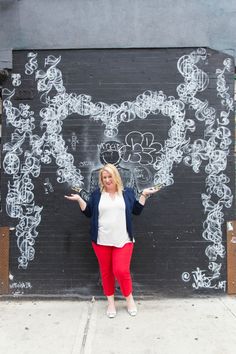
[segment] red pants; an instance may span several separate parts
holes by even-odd
[[[134,246],[132,242],[126,244],[121,248],[111,246],[107,246],[99,245],[93,242],[92,243],[93,248],[98,260],[102,281],[103,289],[106,296],[114,295],[115,291],[115,279],[117,279],[121,289],[123,296],[128,297],[132,292],[132,281],[130,273],[130,266],[131,258]]]

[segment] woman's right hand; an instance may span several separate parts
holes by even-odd
[[[65,196],[66,199],[79,202],[81,199],[81,197],[77,194],[72,194],[69,196]]]
[[[76,201],[78,202],[81,209],[83,212],[86,208],[87,204],[79,194],[72,194],[69,196],[65,196],[65,198],[72,201]]]

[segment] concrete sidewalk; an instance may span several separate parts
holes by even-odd
[[[50,301],[44,300],[40,301],[22,300],[0,301],[0,353],[5,354],[115,354],[221,354],[236,354],[236,296],[223,296],[221,297],[187,298],[162,298],[154,300],[143,300],[137,301],[138,315],[133,318],[128,315],[123,301],[117,301],[117,317],[113,319],[108,319],[105,314],[106,308],[106,301],[78,301],[54,300]]]

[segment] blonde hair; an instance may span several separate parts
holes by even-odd
[[[102,180],[102,173],[105,171],[111,174],[116,185],[118,194],[121,194],[124,188],[123,185],[120,174],[118,170],[115,166],[115,165],[108,163],[101,168],[99,172],[99,183],[100,191],[102,192],[104,188],[104,186]]]

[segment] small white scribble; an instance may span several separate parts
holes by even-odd
[[[17,73],[12,73],[11,75],[12,81],[12,85],[16,87],[20,86],[21,84],[21,74]]]

